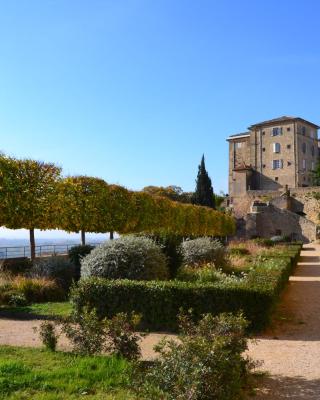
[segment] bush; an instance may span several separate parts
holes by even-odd
[[[177,318],[180,308],[186,310],[193,309],[195,318],[207,313],[218,314],[222,312],[236,312],[243,310],[244,316],[250,323],[250,330],[260,330],[268,323],[271,312],[282,288],[286,283],[298,258],[301,246],[284,246],[282,253],[279,249],[270,258],[262,256],[252,261],[252,266],[245,279],[236,279],[218,282],[198,282],[166,281],[160,282],[152,281],[110,280],[95,278],[80,280],[78,287],[73,288],[71,296],[76,312],[81,314],[83,307],[96,308],[99,318],[111,317],[120,312],[136,312],[142,315],[141,328],[146,328],[154,330],[177,330]]]
[[[81,260],[87,255],[94,249],[94,246],[88,245],[76,245],[78,246],[74,246],[68,251],[68,255],[69,259],[74,266],[75,268],[75,280],[79,280],[80,276]]]
[[[105,320],[106,328],[107,340],[106,351],[115,355],[120,356],[129,360],[136,360],[140,357],[141,353],[140,346],[139,347],[140,336],[134,332],[139,324],[142,317],[134,313],[129,316],[125,313],[119,313],[109,320]]]
[[[214,263],[218,267],[222,266],[226,263],[225,253],[225,249],[223,245],[217,240],[212,239],[208,237],[204,237],[191,240],[187,240],[182,243],[181,247],[183,258],[183,262],[185,265],[196,266],[200,266],[207,263]]]
[[[30,259],[26,257],[23,257],[19,258],[5,259],[0,261],[0,270],[1,272],[10,273],[14,275],[20,274],[23,273],[28,272],[32,266],[32,263]]]
[[[41,322],[39,335],[41,340],[43,344],[47,349],[51,351],[55,351],[58,339],[58,336],[55,327],[54,323],[46,321],[42,323]]]
[[[140,336],[135,333],[135,329],[140,321],[140,316],[134,313],[129,316],[123,312],[116,315],[111,319],[99,319],[95,310],[93,309],[84,308],[81,313],[76,313],[67,321],[63,322],[62,330],[73,345],[73,351],[83,355],[89,355],[98,354],[104,351],[131,360],[135,360],[139,358],[140,354],[140,349],[139,344]]]
[[[150,370],[143,374],[137,386],[142,388],[143,395],[147,398],[175,400],[207,400],[211,399],[224,400],[234,400],[239,398],[245,385],[251,369],[254,365],[243,353],[247,350],[247,340],[244,335],[247,323],[240,314],[235,316],[224,314],[214,317],[210,313],[203,316],[196,326],[189,316],[179,316],[180,332],[179,341],[164,339],[154,348],[160,354]]]
[[[169,278],[172,279],[176,277],[178,270],[182,263],[183,259],[181,251],[181,244],[183,240],[182,236],[171,234],[161,234],[157,235],[155,234],[151,235],[151,234],[146,236],[150,238],[160,246],[167,259],[167,261],[169,272]]]
[[[87,308],[83,308],[82,312],[64,322],[62,326],[62,330],[71,342],[73,347],[73,351],[79,354],[86,355],[92,355],[102,353],[106,339],[105,326],[104,320],[99,319],[94,309],[90,310]]]
[[[52,257],[37,259],[34,263],[29,275],[36,277],[41,277],[45,278],[54,279],[64,290],[68,290],[76,276],[75,273],[75,268],[67,258],[63,256],[52,256]]]
[[[82,260],[81,277],[100,277],[112,279],[123,279],[125,278],[135,280],[162,280],[167,279],[168,273],[166,259],[159,246],[154,243],[151,239],[144,237],[140,237],[130,235],[111,241],[109,241],[96,248],[87,256]]]

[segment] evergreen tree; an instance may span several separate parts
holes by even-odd
[[[193,203],[197,205],[206,206],[211,208],[215,208],[215,199],[211,180],[206,170],[205,165],[205,160],[203,154],[200,164],[198,168],[198,173],[196,181],[196,187],[195,192],[193,196]]]

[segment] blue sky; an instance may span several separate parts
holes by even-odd
[[[107,182],[120,184],[132,189],[140,189],[147,185],[178,185],[188,191],[193,190],[198,164],[203,152],[215,191],[227,190],[227,135],[245,130],[252,123],[284,115],[296,115],[320,124],[319,96],[320,46],[319,27],[320,3],[315,0],[222,1],[210,0],[100,0],[11,0],[0,2],[0,150],[18,157],[29,157],[54,162],[62,166],[65,174],[83,174],[103,177]]]

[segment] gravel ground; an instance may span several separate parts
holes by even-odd
[[[249,353],[252,358],[263,362],[260,370],[267,371],[268,375],[261,380],[261,387],[257,392],[256,399],[274,400],[289,399],[320,400],[320,245],[316,244],[305,245],[298,266],[285,291],[271,328],[264,334],[257,337],[257,343],[251,342],[249,348]],[[15,320],[2,318],[0,322],[0,344],[20,346],[42,346],[34,329],[42,322],[38,320]],[[145,359],[150,359],[154,357],[153,346],[165,335],[161,334],[151,334],[142,340],[142,354]],[[62,337],[59,343],[59,349],[68,349],[68,341]]]

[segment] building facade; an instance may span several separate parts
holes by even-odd
[[[280,190],[285,187],[294,188],[312,185],[311,173],[315,168],[319,158],[318,135],[319,126],[301,118],[284,116],[279,118],[251,125],[246,132],[230,136],[227,140],[229,144],[229,192],[230,200],[236,196],[242,196],[249,190]]]

